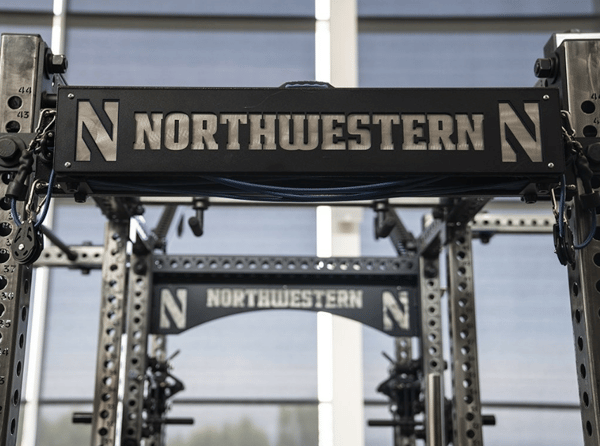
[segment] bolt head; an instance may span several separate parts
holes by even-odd
[[[553,169],[555,167],[554,163],[550,162],[549,164],[548,162],[548,168]]]
[[[586,154],[589,161],[595,164],[596,164],[600,163],[600,143],[594,143],[590,145],[589,145],[586,150]]]
[[[0,138],[0,159],[8,161],[9,160],[13,160],[19,157],[20,153],[17,143],[13,139],[6,137],[2,137],[4,138]]]
[[[24,244],[19,244],[18,249],[19,250],[21,251],[24,250],[25,247]]]
[[[48,57],[47,64],[47,71],[51,74],[62,74],[66,72],[68,65],[67,59],[65,55],[59,54],[53,54]]]
[[[138,262],[134,265],[133,269],[136,274],[141,275],[145,275],[147,271],[147,268],[145,263],[141,262]]]
[[[71,163],[69,162],[65,162],[64,166],[67,168],[70,168],[71,167]]]
[[[552,58],[541,58],[537,59],[534,65],[534,73],[536,77],[541,78],[549,78],[553,77],[556,71],[556,61]]]
[[[67,95],[68,99],[74,99],[75,95],[72,93],[70,93]]]

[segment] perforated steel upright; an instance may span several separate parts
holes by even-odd
[[[574,265],[568,266],[571,301],[571,313],[575,343],[575,353],[584,442],[585,446],[600,445],[600,249],[599,233],[597,229],[591,242],[586,248],[574,251],[575,260]],[[571,125],[577,137],[598,138],[600,127],[600,78],[599,72],[600,60],[600,34],[563,33],[553,35],[544,48],[545,62],[552,61],[553,71],[548,72],[548,76],[543,82],[545,86],[560,88],[563,109],[569,112]],[[579,179],[574,200],[566,204],[566,214],[574,234],[575,244],[583,242],[590,233],[592,220],[598,218],[595,209],[585,210],[578,195],[587,193]],[[582,142],[584,146],[589,144],[590,140]],[[576,185],[567,183],[567,189]]]
[[[479,387],[477,339],[476,334],[474,291],[472,247],[472,241],[471,230],[467,227],[461,225],[458,230],[453,231],[453,236],[447,246],[448,268],[448,292],[452,359],[451,363],[453,390],[453,408],[452,412],[453,434],[453,446],[479,446],[483,445],[482,428],[481,401]]]
[[[160,362],[167,362],[167,337],[164,335],[150,335],[148,338],[148,357],[153,358]],[[146,440],[145,446],[166,446],[166,430],[163,425],[159,432],[150,433],[149,437]],[[163,414],[163,419],[165,419],[167,415]]]
[[[128,278],[126,344],[123,357],[125,369],[121,441],[122,446],[138,446],[142,438],[145,378],[147,366],[147,357],[149,328],[150,300],[152,288],[152,254],[143,247],[134,244]]]
[[[124,331],[126,302],[127,278],[127,244],[129,233],[129,220],[112,220],[107,223],[105,231],[105,247],[102,266],[102,290],[100,310],[99,337],[96,366],[96,378],[92,424],[92,446],[105,446],[114,445],[116,440],[118,420],[117,416],[119,381],[119,372],[122,366],[120,362],[121,356],[121,339]]]
[[[396,358],[395,360],[397,365],[406,367],[409,366],[412,360],[412,337],[395,337],[395,354]],[[415,446],[416,442],[416,435],[404,435],[400,426],[394,426],[394,446]]]
[[[19,265],[13,258],[10,248],[12,240],[17,229],[9,210],[9,203],[5,197],[7,186],[7,173],[3,173],[0,184],[0,263],[0,446],[16,445],[25,355],[25,340],[29,315],[29,306],[32,270],[30,266]],[[2,35],[0,50],[0,133],[32,133],[36,126],[39,114],[44,76],[44,59],[47,48],[39,35],[12,35]],[[22,213],[22,206],[18,206],[18,210]]]
[[[585,446],[600,445],[600,242],[597,229],[589,246],[575,252],[575,265],[568,267],[572,320],[574,333],[576,360],[584,442]],[[555,82],[549,84],[560,88],[563,108],[570,113],[571,123],[576,136],[597,137],[599,133],[600,105],[600,78],[599,74],[600,56],[600,34],[592,34],[567,33],[554,35],[545,47],[545,57],[558,59],[558,71],[555,75]],[[566,212],[570,219],[570,226],[573,230],[575,243],[581,243],[590,234],[592,218],[597,219],[596,211],[585,210],[577,196],[567,206]],[[577,185],[578,195],[586,193],[580,180]]]
[[[431,446],[441,446],[446,444],[445,436],[444,407],[444,390],[443,381],[444,365],[442,335],[441,301],[442,293],[440,282],[439,242],[440,232],[435,230],[436,235],[426,245],[422,244],[419,258],[420,280],[421,314],[421,355],[423,363],[425,406],[425,429],[426,445]],[[433,223],[429,228],[439,225]]]

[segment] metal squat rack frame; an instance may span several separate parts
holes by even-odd
[[[155,251],[162,234],[153,238],[139,231],[134,241],[130,239],[132,217],[139,213],[140,202],[135,198],[98,196],[89,177],[70,177],[64,172],[73,166],[70,160],[57,165],[39,156],[29,170],[23,170],[21,156],[29,151],[40,134],[44,109],[55,109],[67,61],[52,54],[39,36],[4,34],[0,46],[0,195],[0,289],[0,446],[16,445],[33,265],[18,261],[20,255],[41,254],[43,246],[35,225],[31,248],[25,243],[14,246],[15,232],[33,221],[16,222],[13,214],[26,215],[32,209],[19,198],[11,212],[11,184],[19,174],[26,185],[40,178],[51,184],[54,168],[60,176],[53,190],[81,201],[83,195],[93,195],[108,219],[104,247],[70,247],[76,260],[57,255],[57,248],[47,248],[38,264],[102,269],[102,296],[91,445],[159,445],[165,442],[160,426],[168,421],[158,398],[149,402],[152,385],[147,378],[149,368],[155,367],[157,376],[168,377],[160,365],[165,363],[165,337],[155,323],[156,261]],[[412,272],[406,275],[415,294],[421,351],[417,373],[425,416],[421,432],[394,421],[395,445],[410,446],[422,437],[428,446],[474,446],[482,444],[482,417],[478,375],[472,251],[471,246],[473,230],[478,225],[480,235],[500,229],[514,229],[512,222],[488,220],[476,215],[493,195],[485,181],[481,182],[485,197],[473,196],[465,198],[439,190],[442,198],[418,240],[410,240],[392,209],[378,209],[391,222],[387,231],[402,261],[413,262]],[[558,251],[568,269],[584,442],[586,446],[600,446],[600,356],[596,340],[600,335],[600,237],[596,237],[596,203],[593,198],[600,162],[597,127],[600,93],[600,80],[593,75],[600,52],[600,35],[574,34],[555,34],[545,48],[545,57],[536,63],[536,73],[546,91],[542,100],[560,101],[560,107],[545,114],[564,112],[552,122],[562,122],[563,132],[549,131],[558,140],[551,143],[562,148],[567,145],[578,161],[562,169],[564,160],[556,159],[546,167],[562,171],[547,175],[547,182],[518,190],[526,200],[563,189],[556,211],[560,229],[554,231]],[[498,130],[504,139],[498,146],[508,162],[512,161],[510,150],[523,141],[520,156],[538,157],[535,144],[542,138],[534,124],[517,124],[505,115]],[[440,282],[440,255],[445,248],[447,258],[452,390],[452,401],[445,401],[441,308],[443,292]],[[187,301],[176,291],[169,307],[163,306],[166,327],[187,328],[179,318]],[[394,366],[399,369],[411,367],[410,331],[397,333],[397,356]],[[400,128],[398,119],[379,116],[381,150],[393,150],[385,129]],[[93,128],[93,117],[84,116],[87,134],[80,139],[94,138],[94,130],[112,139],[105,124],[115,109],[105,108],[104,128]],[[253,127],[266,145],[270,121],[265,118]],[[476,131],[474,119],[462,147],[470,157],[478,149],[468,150]],[[248,122],[240,114],[226,118],[230,130]],[[444,186],[464,175],[474,174],[467,162]],[[426,128],[416,114],[410,132]],[[414,144],[405,150],[421,150],[418,133],[413,133]],[[54,136],[48,127],[41,143],[47,144]],[[593,175],[590,179],[583,175],[585,158]],[[337,277],[339,288],[341,277],[355,280],[352,270]],[[56,158],[66,159],[62,149],[57,143]],[[104,146],[104,158],[117,155]],[[446,118],[436,114],[441,130]],[[129,195],[146,195],[146,191],[129,191]],[[318,282],[322,278],[316,273],[308,278]],[[506,106],[500,106],[500,113],[511,114]],[[413,249],[406,252],[406,241],[413,243]],[[265,288],[273,277],[263,276]],[[85,148],[81,145],[79,155],[86,157]],[[398,309],[390,307],[381,311],[392,313]],[[204,126],[212,125],[207,113]],[[356,139],[355,149],[364,150]],[[270,258],[266,264],[275,265],[276,260]],[[524,174],[512,174],[521,181]],[[149,120],[146,131],[153,131]],[[125,389],[120,401],[119,388]],[[587,244],[580,243],[591,234]],[[447,144],[444,134],[437,135]]]

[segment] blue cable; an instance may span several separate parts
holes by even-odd
[[[16,199],[12,197],[11,202],[11,215],[15,223],[19,228],[22,224],[22,223],[19,217],[16,207]]]
[[[432,184],[445,179],[445,177],[430,176],[425,179],[398,181],[368,185],[341,187],[328,189],[324,188],[313,189],[309,188],[284,188],[277,186],[263,186],[236,180],[219,178],[216,182],[238,190],[231,190],[215,188],[214,184],[194,183],[185,185],[169,186],[138,182],[133,184],[93,180],[88,182],[93,189],[99,187],[107,191],[120,190],[142,191],[153,194],[163,194],[205,196],[275,202],[295,201],[300,202],[323,202],[378,199],[399,196],[410,196],[414,194],[421,196],[435,196],[441,194],[460,195],[509,187],[523,189],[525,180],[490,184],[485,184],[475,187],[467,185],[456,187],[450,187]],[[313,194],[298,194],[297,191],[311,191]],[[331,190],[338,192],[344,191],[347,193],[327,194]],[[315,195],[313,191],[321,191],[325,193]],[[348,192],[354,189],[354,193]]]
[[[372,191],[384,188],[393,187],[397,187],[405,185],[410,182],[404,181],[392,181],[365,185],[324,188],[298,188],[275,186],[255,184],[237,180],[219,177],[204,177],[210,180],[241,189],[251,187],[257,189],[271,192],[294,193],[337,194],[335,193],[352,193],[362,191]]]
[[[595,209],[590,209],[592,210],[589,210],[591,217],[591,228],[589,233],[586,239],[582,244],[578,245],[574,243],[574,248],[579,250],[584,248],[588,246],[591,242],[595,234],[597,226],[597,219]]]
[[[564,214],[566,190],[566,178],[564,174],[562,178],[560,197],[559,198],[559,215],[558,219],[559,231],[559,235],[562,239],[564,236],[564,220],[563,218]]]
[[[561,185],[561,189],[559,201],[559,218],[558,216],[559,236],[564,239],[564,213],[566,197],[566,178],[563,174]],[[582,249],[588,246],[591,242],[595,234],[597,227],[597,220],[596,213],[595,209],[589,210],[591,218],[591,222],[590,231],[584,242],[580,244],[576,244],[574,241],[573,247],[578,250]]]

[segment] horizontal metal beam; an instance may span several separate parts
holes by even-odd
[[[82,245],[78,246],[68,246],[72,251],[77,254],[77,259],[73,261],[69,260],[64,252],[56,246],[48,246],[43,250],[42,254],[33,266],[38,267],[65,267],[73,269],[100,269],[102,265],[102,258],[104,250],[104,246],[93,246]]]
[[[486,204],[491,200],[489,198],[476,197],[478,198],[464,198],[456,200],[448,209],[448,213],[445,218],[446,222],[454,226],[459,227],[463,226],[473,219],[476,214],[481,211]]]
[[[547,214],[492,214],[485,213],[476,215],[472,224],[472,230],[475,232],[485,232],[509,234],[551,234],[553,231],[553,227],[555,220],[550,212]]]
[[[397,281],[399,276],[406,276],[414,280],[417,273],[417,260],[415,256],[372,258],[368,257],[350,258],[285,257],[265,256],[207,256],[185,255],[155,255],[153,261],[154,273],[159,276],[154,280],[165,283],[161,277],[165,276],[171,279],[179,275],[189,276],[195,274],[207,275],[214,274],[236,274],[270,276],[297,276],[302,278],[322,276],[330,279],[351,276],[378,276],[382,279],[392,277]]]
[[[245,312],[278,309],[296,309],[305,311],[326,312],[354,320],[393,336],[419,336],[418,263],[416,256],[377,258],[256,257],[210,256],[167,256],[157,255],[152,258],[154,288],[150,332],[156,334],[175,334],[219,318]]]
[[[297,266],[300,274],[305,274],[309,271],[325,270],[326,271],[351,269],[354,273],[369,274],[373,271],[384,271],[390,268],[400,268],[400,262],[397,266],[392,263],[400,261],[396,258],[391,258],[384,264],[371,262],[367,259],[319,259],[307,258],[290,259],[280,258],[278,263],[276,258],[245,258],[244,263],[240,264],[231,262],[232,257],[214,257],[204,266],[208,269],[217,267],[219,271],[223,270],[234,271],[240,268],[256,268],[257,272],[263,273],[270,270],[278,274],[283,270],[292,271]],[[472,224],[472,230],[477,233],[488,232],[495,234],[548,234],[552,233],[554,221],[553,215],[549,214],[514,214],[484,213],[476,215]],[[77,254],[77,259],[73,261],[69,260],[64,252],[56,246],[47,246],[34,267],[65,267],[73,269],[100,269],[104,246],[75,245],[68,247]],[[198,262],[208,261],[194,256],[182,256],[179,262],[171,264],[176,258],[171,255],[168,263],[164,258],[158,260],[158,267],[173,271],[179,270],[188,273],[198,267]],[[218,205],[235,204],[235,200],[228,200],[222,203],[219,199]],[[401,205],[413,206],[410,202]],[[425,234],[421,239],[422,244],[424,240]],[[212,267],[210,262],[216,262]],[[179,202],[185,202],[184,198]],[[437,232],[433,230],[432,235]]]
[[[201,398],[182,398],[171,401],[175,405],[284,405],[317,405],[319,400],[307,398],[305,399],[300,398],[278,399],[242,398],[237,399]],[[491,401],[489,402],[482,402],[482,407],[493,409],[538,410],[579,410],[579,405],[570,403],[534,402]],[[44,399],[40,401],[40,405],[67,405],[71,406],[84,405],[93,405],[92,399]],[[364,406],[388,406],[390,401],[376,399],[365,399]],[[26,400],[21,402],[25,404]]]
[[[508,33],[551,32],[567,29],[596,30],[600,29],[600,14],[561,16],[556,15],[534,16],[475,16],[429,17],[391,16],[386,17],[368,16],[359,17],[358,22],[359,33],[479,33],[502,32]],[[68,28],[124,29],[216,31],[242,31],[313,32],[315,28],[315,18],[310,16],[292,16],[184,15],[150,14],[68,12]],[[25,27],[52,26],[53,12],[0,10],[0,25],[21,26]]]
[[[209,206],[253,206],[270,207],[274,206],[285,207],[315,207],[321,205],[321,203],[304,202],[291,202],[287,203],[246,200],[240,200],[216,197],[209,197]],[[440,198],[424,197],[400,197],[387,199],[391,207],[426,208],[436,206],[440,203]],[[164,196],[162,197],[140,197],[140,200],[143,205],[164,205],[168,204],[186,206],[192,206],[195,199],[194,197],[174,197]],[[353,201],[328,202],[326,206],[337,207],[335,206],[350,207],[373,207],[373,200],[358,200]]]

